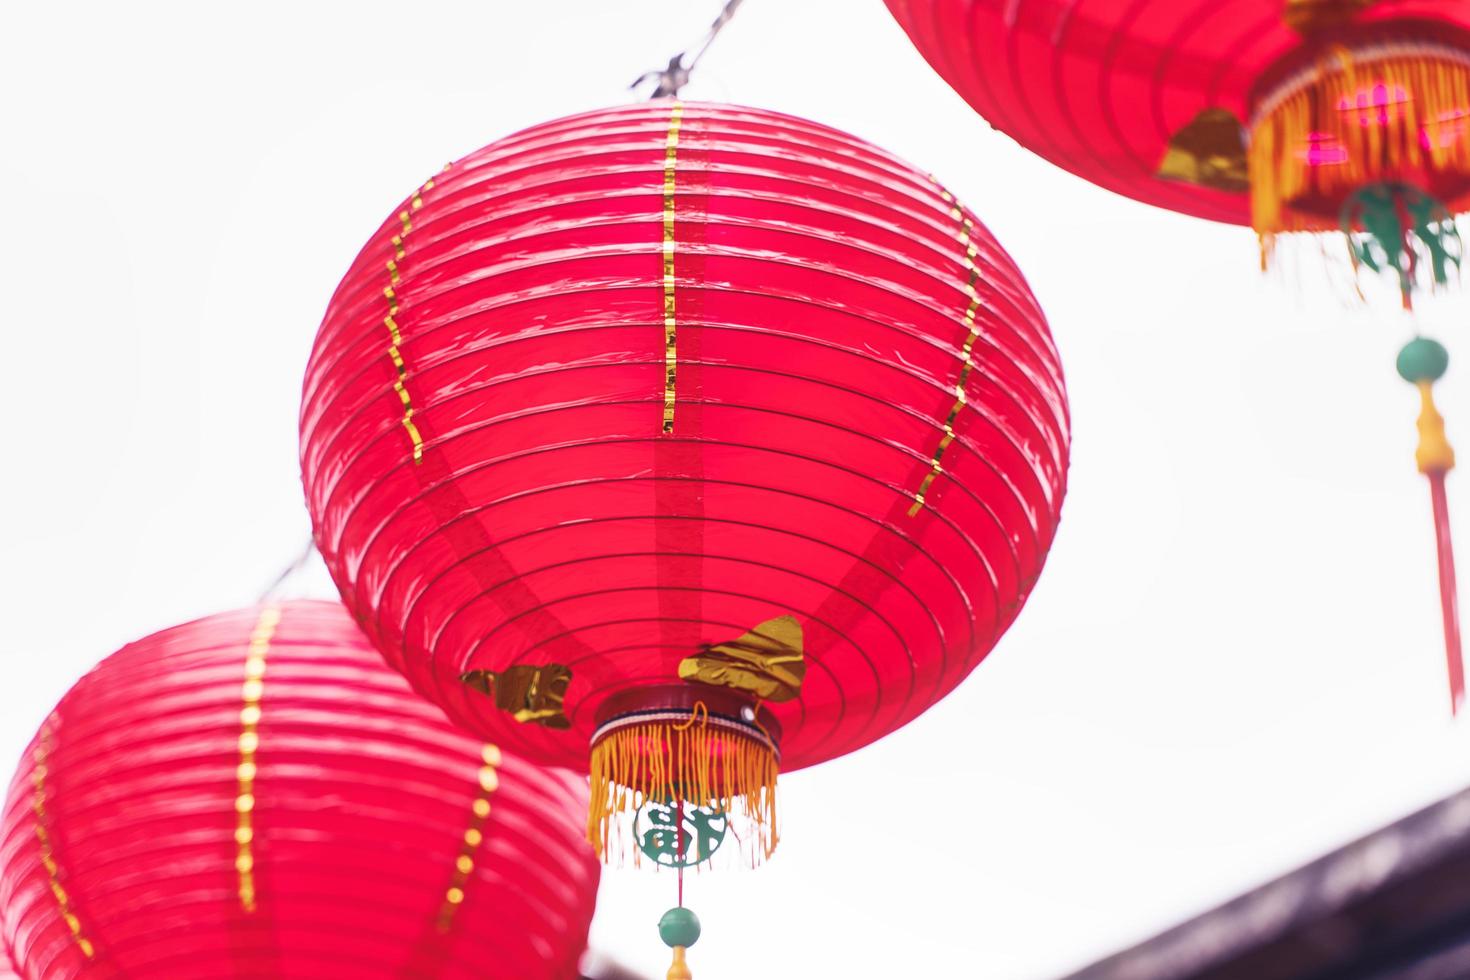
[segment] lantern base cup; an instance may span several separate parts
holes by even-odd
[[[639,847],[630,848],[627,822],[648,802],[674,802],[720,814],[745,827],[735,832],[744,858],[753,866],[772,854],[778,841],[775,792],[779,765],[780,725],[763,706],[733,690],[692,685],[630,689],[608,699],[600,709],[590,751],[591,799],[587,829],[588,839],[604,861],[621,860],[631,851],[634,865],[641,863]]]

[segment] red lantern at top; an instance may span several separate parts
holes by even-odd
[[[499,978],[574,979],[594,907],[600,869],[581,836],[586,786],[570,774],[541,769],[460,733],[385,666],[338,603],[293,602],[217,615],[164,631],[124,647],[80,680],[56,707],[24,754],[0,822],[0,944],[30,980],[113,977]]]
[[[1282,233],[1341,231],[1353,266],[1389,275],[1408,309],[1417,290],[1448,284],[1457,272],[1464,252],[1453,214],[1470,208],[1470,5],[1458,0],[1175,0],[1164,2],[1090,0],[887,0],[889,8],[929,63],[995,127],[1065,169],[1119,193],[1199,217],[1252,225],[1261,237],[1263,267]],[[1445,480],[1455,461],[1429,388],[1448,366],[1443,346],[1417,337],[1399,355],[1399,373],[1422,392],[1418,467],[1429,479],[1434,513],[1452,703],[1457,711],[1465,696]]]
[[[1281,231],[1361,229],[1381,217],[1377,200],[1358,196],[1375,188],[1404,188],[1398,203],[1412,210],[1422,198],[1440,203],[1424,212],[1425,222],[1436,226],[1441,215],[1470,207],[1470,10],[1459,0],[1180,0],[1164,3],[969,0],[887,0],[890,9],[930,64],[991,123],[1043,157],[1089,180],[1139,200],[1210,219],[1253,225],[1268,244]],[[1395,258],[1396,242],[1383,243]]]
[[[719,848],[729,817],[743,816],[753,859],[775,846],[775,775],[847,753],[905,724],[946,694],[986,656],[1033,588],[1055,531],[1067,473],[1068,429],[1061,366],[1041,312],[1016,267],[978,221],[931,178],[846,133],[769,111],[663,100],[559,119],[505,138],[446,168],[397,207],[352,265],[329,307],[307,369],[301,425],[304,483],[319,546],[347,603],[393,664],[464,727],[533,759],[592,771],[591,839],[604,845],[620,817],[631,817],[640,851],[663,863],[695,863]],[[680,822],[687,806],[704,812],[699,825]]]

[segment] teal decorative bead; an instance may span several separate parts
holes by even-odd
[[[692,910],[682,907],[670,908],[661,918],[658,926],[661,939],[670,947],[692,947],[702,933],[699,919]]]
[[[1401,377],[1408,382],[1417,384],[1421,381],[1436,381],[1446,372],[1449,356],[1445,346],[1429,338],[1419,337],[1412,340],[1402,348],[1397,358],[1396,367]]]

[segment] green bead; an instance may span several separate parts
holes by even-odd
[[[1445,346],[1429,338],[1419,337],[1412,340],[1402,348],[1397,358],[1396,366],[1398,372],[1403,379],[1411,383],[1418,383],[1422,381],[1436,381],[1444,374],[1448,366],[1449,356]]]
[[[698,918],[692,910],[682,907],[668,909],[661,918],[658,925],[660,936],[668,947],[692,947],[701,935],[701,926]]]

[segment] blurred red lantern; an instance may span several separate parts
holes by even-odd
[[[24,755],[6,807],[0,844],[0,934],[24,977],[48,980],[85,976],[474,977],[574,978],[594,906],[599,868],[580,834],[586,791],[578,778],[527,764],[458,732],[385,666],[338,604],[294,602],[214,616],[156,634],[122,649],[81,679],[58,705]]]
[[[1059,360],[1041,312],[1016,267],[979,222],[932,179],[854,136],[767,110],[661,100],[548,122],[497,142],[448,167],[396,209],[354,262],[328,309],[307,370],[301,426],[304,482],[320,548],[347,602],[395,667],[467,729],[542,762],[589,769],[594,777],[590,837],[599,844],[631,812],[640,850],[662,863],[696,863],[717,848],[738,800],[753,860],[773,848],[775,774],[845,754],[907,723],[957,685],[990,650],[1031,592],[1056,529],[1068,459],[1067,409]],[[644,806],[706,809],[699,826]]]
[[[1254,226],[1261,239],[1261,263],[1266,266],[1282,233],[1341,231],[1352,267],[1386,274],[1409,309],[1416,291],[1448,284],[1457,274],[1464,250],[1453,214],[1470,209],[1470,5],[1461,0],[1091,0],[885,0],[927,62],[992,125],[1057,165],[1118,193],[1199,217]],[[1429,479],[1433,504],[1452,704],[1457,711],[1465,696],[1452,551],[1444,478],[1455,462],[1429,388],[1447,366],[1447,354],[1433,341],[1417,337],[1400,354],[1399,372],[1422,390],[1418,467]]]
[[[968,0],[886,0],[890,9],[929,63],[994,126],[1063,168],[1127,196],[1205,218],[1253,225],[1267,241],[1280,232],[1365,227],[1353,195],[1368,187],[1406,185],[1456,211],[1470,206],[1470,9],[1460,0],[1182,0],[1168,3]]]

